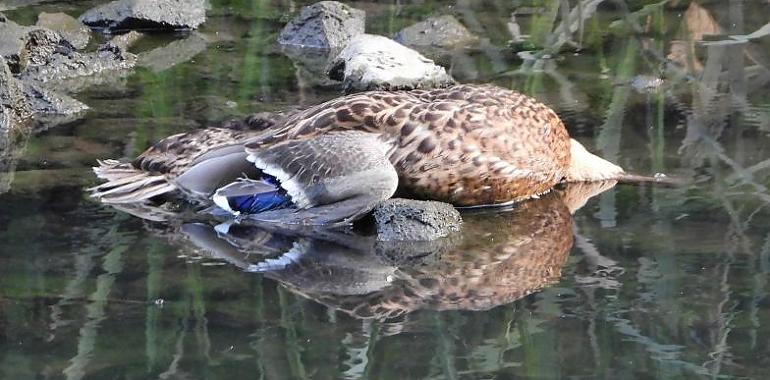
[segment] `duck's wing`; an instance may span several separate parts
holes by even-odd
[[[248,159],[261,171],[276,178],[297,208],[268,211],[250,216],[255,220],[273,223],[315,225],[328,225],[347,224],[368,212],[381,201],[392,196],[398,186],[398,175],[388,158],[390,145],[377,134],[354,130],[343,129],[309,137],[289,140],[254,149],[247,146]]]

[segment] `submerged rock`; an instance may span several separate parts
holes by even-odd
[[[91,33],[90,29],[85,25],[75,18],[64,13],[47,13],[43,12],[38,15],[36,26],[52,30],[58,33],[77,49],[84,49],[87,45],[90,39]]]
[[[445,237],[460,230],[462,219],[458,211],[450,204],[434,201],[422,201],[406,199],[394,198],[385,201],[375,208],[373,214],[376,222],[377,240],[382,241],[430,241]]]
[[[279,44],[322,49],[332,49],[344,47],[352,37],[365,33],[365,12],[335,1],[322,1],[302,8],[300,15],[289,22],[280,33],[278,40]]]
[[[24,95],[27,103],[38,121],[46,127],[50,127],[54,124],[60,124],[77,119],[81,113],[89,108],[87,105],[69,96],[46,89],[32,83],[23,83]]]
[[[336,57],[338,51],[322,49],[304,49],[300,47],[287,45],[280,50],[291,59],[297,71],[298,81],[298,86],[303,87],[308,86],[330,86],[339,85],[338,81],[329,78],[326,71],[332,59]]]
[[[127,30],[174,30],[195,29],[205,21],[205,0],[117,0],[91,9],[82,14],[79,18],[83,23],[95,28],[101,28],[108,32]]]
[[[353,38],[350,42],[331,63],[329,77],[335,80],[342,81],[346,92],[362,91],[379,89],[389,90],[427,89],[445,87],[452,85],[454,81],[444,68],[437,65],[431,60],[413,50],[385,37],[365,34]]]
[[[164,71],[178,64],[189,61],[194,57],[206,49],[209,42],[207,38],[203,34],[195,32],[183,39],[174,41],[164,46],[140,54],[138,58],[138,66],[146,67],[155,72]]]
[[[403,29],[394,36],[394,40],[404,45],[416,47],[428,47],[449,48],[469,44],[474,42],[478,39],[473,34],[454,17],[450,15],[436,17],[432,17]]]

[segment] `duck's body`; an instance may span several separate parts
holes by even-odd
[[[589,153],[570,137],[558,116],[548,107],[527,96],[509,90],[487,85],[458,85],[450,88],[430,91],[368,92],[341,97],[297,113],[269,125],[263,122],[246,123],[257,127],[242,129],[222,128],[208,129],[170,137],[150,149],[131,164],[105,163],[94,171],[108,182],[96,188],[94,194],[109,203],[139,202],[175,189],[197,196],[209,197],[219,188],[214,198],[224,209],[233,208],[232,199],[252,194],[285,194],[296,208],[291,213],[271,211],[259,214],[259,219],[317,224],[352,220],[368,211],[381,200],[392,196],[398,186],[421,197],[449,202],[459,206],[493,205],[521,201],[546,192],[561,181],[587,181],[619,178],[623,173],[621,168]],[[223,185],[236,180],[242,173],[255,180],[241,181],[222,190]],[[261,176],[275,178],[279,182],[260,180]]]

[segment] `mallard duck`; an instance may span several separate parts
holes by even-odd
[[[624,176],[623,169],[591,153],[569,136],[563,123],[552,109],[528,96],[495,86],[466,84],[443,89],[393,92],[373,91],[344,96],[280,118],[253,117],[237,127],[212,128],[171,136],[159,142],[129,164],[107,159],[94,169],[97,176],[107,181],[91,189],[92,195],[106,203],[119,204],[143,202],[171,192],[180,192],[190,198],[210,200],[223,209],[234,214],[249,214],[254,220],[291,224],[332,225],[348,223],[367,213],[381,201],[390,197],[400,188],[418,197],[443,201],[459,206],[476,206],[509,204],[539,196],[561,182],[612,180]]]

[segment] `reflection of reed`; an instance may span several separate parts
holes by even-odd
[[[89,298],[89,303],[86,307],[86,321],[80,329],[79,333],[76,356],[70,360],[70,365],[63,372],[67,379],[82,379],[87,373],[87,369],[96,348],[96,343],[99,332],[99,327],[102,321],[107,318],[106,308],[109,295],[117,277],[123,271],[122,255],[130,247],[130,242],[126,242],[126,237],[112,229],[105,237],[107,241],[114,242],[113,247],[104,257],[102,265],[104,272],[96,278],[96,288]]]

